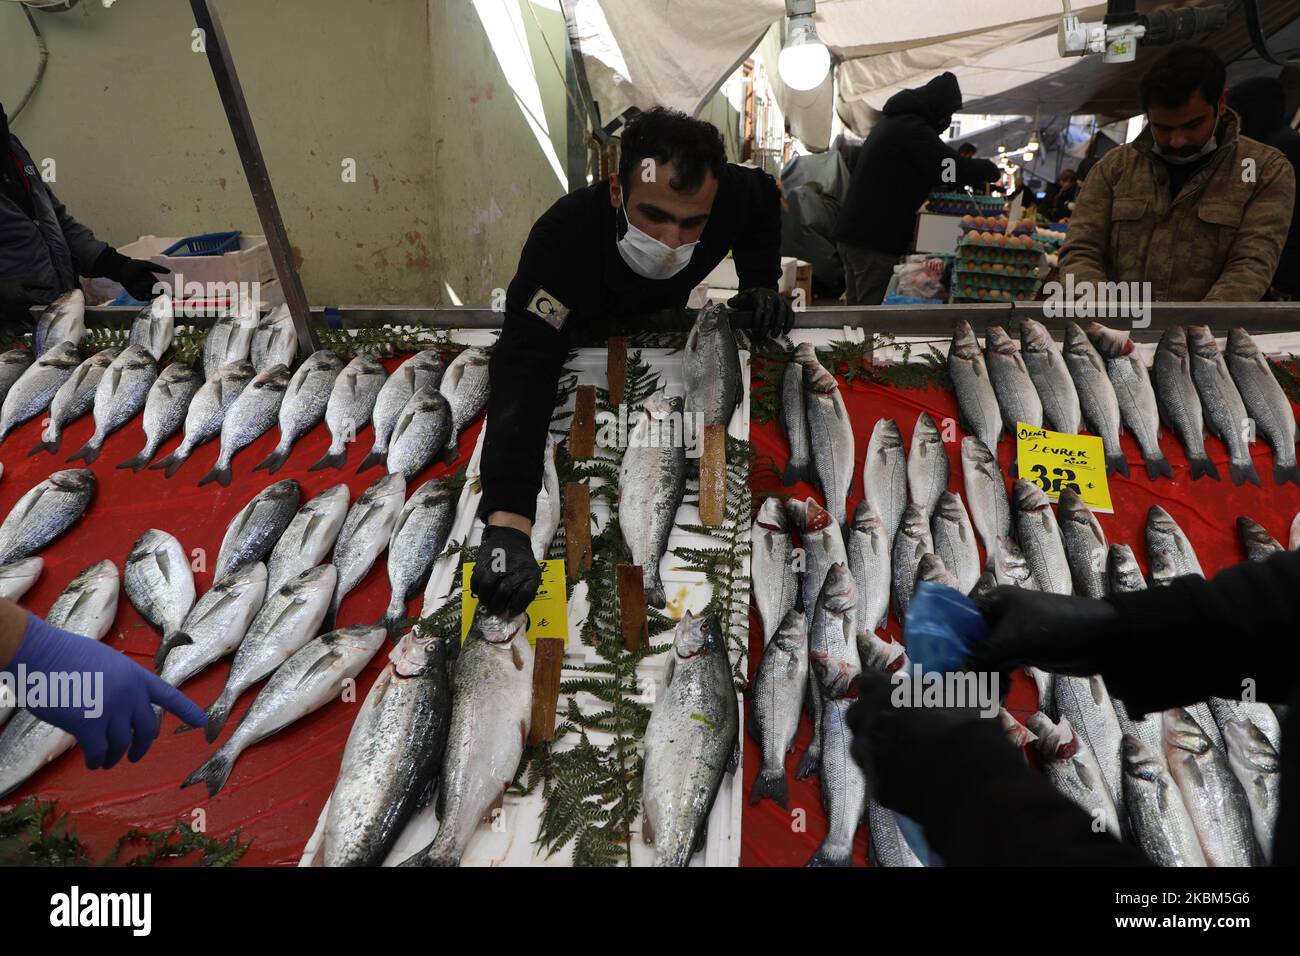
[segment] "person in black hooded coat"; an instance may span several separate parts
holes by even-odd
[[[882,300],[895,264],[910,248],[917,211],[935,185],[955,187],[998,181],[1002,172],[989,160],[966,159],[939,138],[950,126],[953,114],[962,108],[962,96],[956,76],[947,71],[919,89],[902,90],[887,101],[882,114],[861,149],[835,235],[844,263],[849,305],[877,305]]]

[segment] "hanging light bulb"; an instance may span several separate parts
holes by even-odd
[[[778,59],[778,71],[785,85],[796,91],[810,91],[820,86],[829,73],[831,62],[830,53],[817,34],[813,16],[815,9],[815,0],[786,0],[786,11],[788,19],[785,44]]]

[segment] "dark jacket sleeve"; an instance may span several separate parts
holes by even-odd
[[[917,117],[916,122],[917,134],[901,140],[907,147],[909,161],[930,175],[934,184],[958,186],[974,186],[998,181],[1002,174],[1000,168],[990,160],[960,157],[954,149],[941,139]],[[945,173],[949,170],[953,171],[945,179]]]
[[[1210,581],[1194,576],[1180,577],[1164,587],[1112,596],[1107,599],[1119,612],[1119,624],[1106,636],[1100,672],[1112,694],[1122,699],[1131,712],[1144,713],[1201,701],[1211,696],[1241,700],[1245,691],[1253,688],[1254,699],[1266,703],[1284,703],[1300,685],[1300,552],[1282,552],[1262,562],[1243,562],[1225,569]]]
[[[78,272],[82,275],[95,275],[94,268],[97,261],[105,250],[109,248],[108,243],[97,239],[91,230],[73,218],[51,190],[47,188],[50,200]]]
[[[733,244],[733,257],[740,289],[761,288],[778,289],[781,272],[781,203],[780,193],[772,176],[762,170],[733,167],[742,197],[740,201],[741,224]]]

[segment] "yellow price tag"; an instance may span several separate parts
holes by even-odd
[[[1019,476],[1041,487],[1052,501],[1057,501],[1063,488],[1072,488],[1094,512],[1113,513],[1106,472],[1105,457],[1102,439],[1097,436],[1060,433],[1018,422],[1017,427],[1017,455]]]
[[[537,639],[558,639],[567,642],[567,597],[564,561],[559,559],[541,561],[542,579],[536,598],[525,609],[529,617],[528,640],[535,646]],[[462,644],[468,635],[479,600],[471,594],[470,585],[474,562],[463,564],[462,589]]]

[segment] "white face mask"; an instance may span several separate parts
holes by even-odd
[[[1217,149],[1217,134],[1213,134],[1198,152],[1189,156],[1171,155],[1163,151],[1158,141],[1155,142],[1154,152],[1165,161],[1174,165],[1186,165],[1192,163],[1213,152]]]
[[[688,264],[699,241],[684,244],[673,249],[633,225],[627,217],[625,207],[621,206],[628,227],[624,237],[616,241],[619,253],[629,268],[642,277],[654,280],[665,280],[681,272]]]

